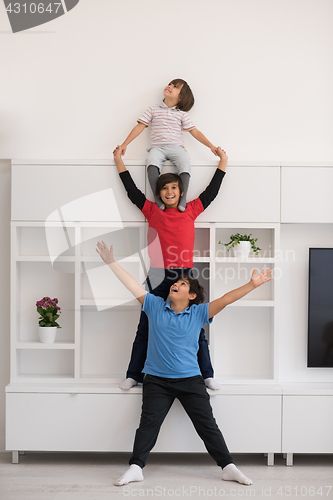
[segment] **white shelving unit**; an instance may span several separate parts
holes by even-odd
[[[116,259],[142,283],[145,279],[149,263],[147,252],[147,224],[140,213],[128,200],[113,167],[105,166],[36,164],[32,165],[14,165],[13,179],[11,293],[11,380],[6,389],[7,421],[7,449],[13,451],[13,461],[18,462],[18,450],[42,450],[130,451],[140,409],[141,388],[135,388],[128,392],[121,391],[118,386],[125,374],[140,313],[139,305],[106,267],[95,251],[97,241],[101,239],[114,246]],[[223,385],[221,391],[211,392],[214,411],[227,431],[226,438],[231,444],[231,451],[268,453],[269,465],[273,463],[272,454],[281,451],[281,391],[278,385],[278,278],[223,311],[207,329],[215,375]],[[254,267],[270,267],[278,274],[279,224],[276,219],[280,207],[275,205],[279,197],[274,191],[271,224],[259,216],[265,211],[260,201],[252,204],[250,218],[247,222],[239,222],[240,214],[233,206],[232,217],[235,222],[217,222],[217,214],[223,211],[226,218],[225,199],[218,197],[214,204],[198,218],[194,248],[194,272],[205,288],[207,300],[212,300],[249,280]],[[155,451],[203,451],[203,447],[179,405],[174,404]],[[50,345],[39,343],[37,331],[38,319],[35,303],[45,295],[58,298],[62,310],[56,343]],[[231,233],[244,231],[258,238],[258,244],[262,249],[259,256],[241,260],[229,256],[219,241],[227,241]],[[48,179],[60,172],[68,189],[64,192],[56,185],[44,203],[36,203],[36,178],[48,185]],[[197,196],[210,179],[214,170],[213,166],[195,166],[189,198]],[[150,196],[145,181],[145,167],[140,165],[132,169],[136,184]],[[101,210],[92,205],[91,220],[82,219],[88,212],[85,205],[96,199],[95,192],[101,189]],[[278,167],[265,170],[265,179],[278,191]],[[239,185],[237,167],[230,175],[229,197],[233,197],[233,186]],[[262,167],[246,173],[253,185],[262,174]],[[264,426],[270,436],[269,440],[254,440],[249,436],[257,435]],[[107,187],[112,196],[111,208],[104,191]],[[240,442],[238,426],[247,430]],[[239,415],[239,425],[233,429],[234,415]],[[129,435],[121,438],[124,421]],[[84,210],[77,201],[77,196],[82,196]],[[85,439],[75,437],[78,428]],[[213,217],[207,222],[209,209]],[[80,187],[75,181],[81,179]],[[118,208],[112,211],[115,202]]]
[[[93,376],[109,383],[120,383],[126,364],[126,357],[120,355],[125,345],[129,356],[139,310],[139,305],[127,291],[108,270],[95,251],[97,239],[103,239],[110,244],[115,242],[115,253],[122,265],[142,283],[145,278],[147,255],[145,247],[146,231],[145,223],[124,224],[122,228],[114,224],[104,224],[74,222],[63,225],[52,222],[16,222],[12,222],[12,303],[18,307],[12,308],[11,323],[12,336],[11,349],[11,383],[43,381],[44,376],[49,379],[82,383]],[[46,294],[58,298],[62,310],[59,320],[62,328],[57,330],[57,341],[53,344],[40,343],[36,326],[38,317],[34,304]],[[114,338],[106,331],[109,327],[108,316],[113,316],[118,324],[118,338]],[[85,376],[85,364],[95,366],[96,372]],[[63,248],[58,243],[66,240],[68,234],[68,249],[57,255]],[[116,370],[103,371],[103,365],[118,366]],[[137,249],[141,252],[141,256],[132,253]],[[87,359],[96,359],[93,363],[88,363]],[[123,330],[128,330],[125,340]],[[99,325],[95,332],[93,325]],[[114,359],[109,355],[114,352]]]
[[[213,348],[215,376],[225,383],[249,384],[258,383],[278,383],[278,293],[279,279],[274,279],[227,308],[215,318],[211,327],[213,332],[211,344]],[[278,276],[278,256],[280,240],[280,224],[249,224],[215,223],[211,236],[211,246],[213,250],[212,269],[211,292],[212,300],[250,280],[254,267],[259,272],[266,267],[273,270],[273,276]],[[243,234],[251,233],[253,238],[258,238],[257,244],[261,249],[258,256],[252,254],[246,259],[239,259],[228,255],[229,251],[221,244],[229,242],[229,236],[237,232]]]

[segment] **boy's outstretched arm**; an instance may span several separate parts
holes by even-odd
[[[121,180],[126,190],[127,194],[132,203],[135,204],[141,211],[144,206],[146,199],[145,195],[138,189],[133,180],[130,174],[127,170],[123,162],[121,155],[121,149],[118,145],[114,151],[113,150],[114,160]]]
[[[113,152],[114,158],[115,163],[119,174],[120,173],[127,171],[127,170],[122,159],[121,146],[118,145]]]
[[[124,155],[126,151],[127,147],[137,136],[141,134],[141,132],[148,126],[140,122],[132,129],[132,130],[128,136],[120,147],[121,151],[121,154]]]
[[[220,159],[218,166],[211,181],[207,187],[199,196],[199,198],[205,210],[215,198],[217,195],[224,177],[227,165],[228,157],[225,151],[218,147],[217,150],[217,154]]]
[[[227,163],[228,161],[228,157],[225,151],[220,147],[219,146],[216,150],[217,152],[217,156],[219,156],[220,160],[219,164],[217,168],[223,171],[224,173],[226,170]]]
[[[109,250],[104,241],[97,243],[97,247],[96,250],[102,259],[110,268],[116,276],[141,304],[143,305],[144,299],[146,292],[144,288],[137,282],[135,278],[126,271],[114,260],[113,255],[113,248],[112,244]]]
[[[194,128],[189,130],[190,134],[197,140],[206,146],[210,148],[213,153],[213,154],[217,156],[217,148],[205,137],[203,133],[198,130],[197,128]]]
[[[255,268],[252,275],[250,282],[242,286],[227,293],[221,297],[209,303],[209,318],[211,318],[217,314],[228,305],[240,299],[258,287],[272,279],[272,271],[267,268],[265,269],[259,274],[256,273],[257,269]]]

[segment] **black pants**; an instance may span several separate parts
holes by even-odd
[[[148,319],[145,313],[141,310],[140,320],[138,325],[135,339],[132,348],[131,358],[125,378],[132,378],[139,382],[143,381],[143,375],[142,371],[146,360],[148,340]],[[191,275],[191,268],[175,269],[151,268],[148,274],[147,281],[148,286],[150,292],[155,295],[161,297],[166,300],[169,294],[170,288],[179,278],[184,271]],[[201,329],[198,347],[198,364],[204,379],[215,376],[211,362],[208,344],[205,335],[204,329]]]
[[[203,441],[209,453],[219,466],[224,467],[233,461],[223,437],[214,418],[208,394],[202,376],[174,379],[162,378],[147,374],[143,382],[143,400],[140,424],[136,432],[132,457],[128,463],[139,465],[142,469],[145,465],[149,454],[156,442],[160,428],[175,399],[179,400],[192,422],[198,434]]]

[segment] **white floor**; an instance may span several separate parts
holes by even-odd
[[[129,454],[49,453],[28,453],[20,456],[20,464],[11,464],[11,453],[0,453],[0,500],[107,500],[126,497],[133,498],[228,498],[268,498],[273,499],[294,498],[318,499],[333,498],[333,455],[294,455],[294,467],[285,467],[285,461],[281,455],[275,455],[275,467],[267,467],[265,457],[261,455],[234,455],[235,464],[253,481],[253,485],[249,487],[221,480],[221,471],[207,454],[151,454],[144,472],[145,478],[143,482],[131,484],[125,487],[117,487],[112,484],[127,468]]]

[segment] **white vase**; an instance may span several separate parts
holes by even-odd
[[[239,258],[246,258],[248,257],[251,250],[251,242],[249,241],[240,241],[233,249],[233,251],[234,257]]]
[[[49,344],[54,343],[56,336],[57,327],[43,327],[39,326],[39,337],[41,342]]]

